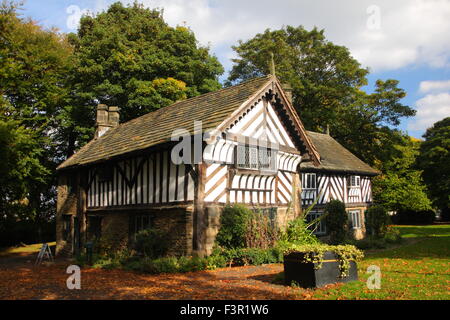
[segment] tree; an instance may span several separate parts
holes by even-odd
[[[308,31],[301,27],[288,26],[280,30],[268,30],[245,42],[239,41],[238,45],[233,47],[239,57],[233,60],[234,64],[228,80],[228,85],[243,81],[249,78],[269,73],[270,56],[273,52],[276,65],[276,75],[282,82],[290,84],[293,89],[293,102],[307,129],[321,132],[328,124],[334,138],[364,160],[372,164],[388,159],[392,150],[390,141],[396,138],[396,133],[388,127],[398,125],[401,117],[413,116],[415,111],[399,102],[406,95],[403,90],[397,87],[398,80],[376,81],[375,91],[369,95],[360,89],[367,83],[368,70],[363,68],[350,54],[347,48],[333,44],[325,39],[324,31],[315,29]]]
[[[79,146],[91,138],[94,126],[94,106],[100,103],[117,106],[121,108],[121,121],[127,121],[170,104],[178,100],[219,89],[218,76],[223,73],[223,68],[216,57],[210,55],[208,48],[199,46],[192,31],[185,27],[179,26],[173,29],[164,22],[161,11],[147,9],[136,3],[125,7],[118,2],[111,5],[108,10],[95,16],[85,16],[81,19],[78,34],[70,34],[70,39],[75,48],[75,66],[72,72],[73,98],[66,108],[66,120],[63,140],[68,140],[67,152],[68,156]]]
[[[0,180],[1,215],[13,215],[17,218],[26,218],[34,221],[49,220],[54,212],[54,186],[55,179],[54,170],[56,166],[55,155],[56,146],[53,138],[59,126],[59,116],[62,106],[66,101],[68,90],[66,86],[67,73],[72,53],[72,49],[65,36],[53,30],[45,30],[29,19],[21,18],[17,12],[19,6],[13,2],[9,3],[4,1],[0,6],[0,156],[2,170]]]
[[[389,210],[398,212],[417,211],[415,212],[431,210],[431,202],[427,195],[427,188],[421,176],[422,172],[415,167],[416,158],[418,157],[421,141],[410,137],[403,137],[401,144],[395,145],[395,149],[399,152],[390,159],[382,164],[383,170],[383,174],[373,179],[373,193],[375,202],[380,204]]]
[[[447,117],[442,120],[435,123],[432,127],[428,129],[424,135],[425,141],[421,144],[420,153],[417,162],[419,167],[423,170],[422,175],[424,180],[428,187],[429,193],[436,206],[441,209],[443,214],[448,218],[450,211],[450,117]]]

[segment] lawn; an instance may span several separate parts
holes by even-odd
[[[38,244],[35,244],[20,246],[5,248],[0,248],[0,257],[5,256],[17,254],[24,254],[35,253],[39,252],[42,247],[42,243]],[[52,242],[48,243],[49,246],[52,247],[56,245],[56,242]]]
[[[391,249],[381,250],[366,253],[366,258],[358,265],[360,281],[337,286],[332,288],[316,290],[313,295],[313,299],[450,299],[450,225],[435,225],[431,226],[398,226],[405,242],[400,246]],[[370,274],[366,274],[367,268],[372,265],[380,266],[381,272],[381,290],[368,290],[366,283]]]

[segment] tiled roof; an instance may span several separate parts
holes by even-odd
[[[194,121],[202,121],[203,132],[214,129],[260,89],[272,81],[273,77],[269,75],[253,79],[235,86],[230,87],[178,102],[122,124],[107,131],[104,135],[91,141],[57,168],[60,169],[102,161],[124,154],[149,148],[156,145],[170,141],[174,129],[184,129],[193,134],[194,128]]]
[[[319,152],[321,159],[320,165],[316,166],[311,162],[302,162],[300,165],[300,170],[304,172],[311,171],[329,171],[360,174],[365,175],[378,175],[380,172],[374,169],[354,155],[335,140],[330,135],[307,131],[308,135]]]

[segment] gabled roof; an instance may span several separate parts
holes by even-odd
[[[273,76],[269,75],[250,80],[237,85],[178,102],[122,124],[107,131],[104,135],[91,141],[59,166],[58,170],[76,166],[80,166],[103,161],[125,154],[146,149],[159,144],[169,142],[174,129],[186,129],[190,134],[194,134],[194,121],[202,121],[203,132],[216,129],[237,111],[270,85],[280,87],[278,80]],[[318,162],[318,155],[296,113],[293,118],[309,153]],[[287,103],[287,109],[291,113],[292,106]]]
[[[311,162],[301,162],[300,166],[300,170],[304,172],[313,171],[328,171],[366,175],[372,176],[380,174],[380,171],[374,169],[361,160],[335,140],[330,135],[307,131],[307,133],[316,147],[320,155],[321,159],[320,165],[316,166]]]

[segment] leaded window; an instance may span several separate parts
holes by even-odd
[[[361,211],[359,210],[351,210],[353,211],[349,211],[349,213],[352,224],[353,229],[357,229],[361,228]]]
[[[245,169],[258,170],[277,171],[277,151],[275,150],[261,147],[244,145],[238,145],[237,148],[236,164],[237,168]]]
[[[360,176],[358,176],[352,175],[354,176],[350,176],[349,183],[350,187],[360,187]]]
[[[316,189],[317,186],[316,175],[315,173],[305,173],[304,175],[303,173],[302,188],[302,189],[306,190],[311,189]]]
[[[317,235],[322,235],[326,234],[326,227],[325,222],[323,219],[313,224],[315,225],[310,226],[309,229],[314,231],[313,233]],[[322,214],[321,212],[310,212],[306,217],[307,224],[308,223],[310,223],[315,220],[319,218]]]

